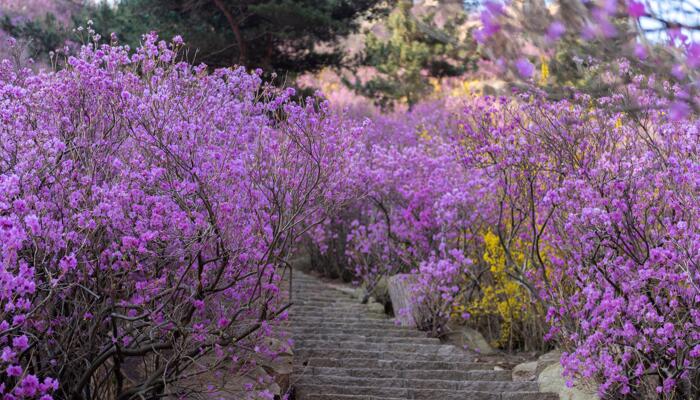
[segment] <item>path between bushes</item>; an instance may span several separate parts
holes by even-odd
[[[475,355],[450,345],[443,344],[437,339],[427,337],[420,331],[399,327],[384,314],[373,312],[349,295],[314,277],[295,271],[292,288],[294,305],[290,312],[291,332],[295,341],[293,383],[295,400],[394,400],[398,399],[455,400],[557,400],[557,394],[539,393],[537,382],[513,382],[509,370],[495,370],[493,364],[472,361]]]

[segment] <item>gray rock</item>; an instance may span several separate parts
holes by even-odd
[[[539,374],[537,382],[538,382],[540,391],[545,392],[558,393],[560,400],[596,400],[600,399],[593,384],[578,384],[577,386],[570,388],[566,385],[566,380],[562,377],[563,371],[561,364],[557,363],[547,367]]]
[[[537,368],[538,364],[537,361],[532,361],[530,362],[522,363],[515,366],[512,371],[512,381],[535,381],[537,378]]]
[[[375,313],[384,314],[385,312],[385,308],[383,304],[376,302],[369,302],[367,306],[369,311]]]
[[[355,288],[353,296],[360,302],[361,302],[367,297],[367,293],[365,287],[363,286],[362,286]]]
[[[448,331],[445,336],[446,341],[449,343],[464,349],[472,350],[485,355],[492,354],[496,352],[489,344],[481,333],[474,329],[466,326],[452,323],[447,325]]]
[[[408,274],[398,274],[388,278],[387,282],[388,290],[396,319],[399,323],[399,325],[407,327],[416,327],[417,316],[415,315],[418,311],[415,308],[412,302],[412,292],[410,289],[412,276]]]
[[[535,371],[535,376],[539,376],[542,371],[546,368],[550,366],[555,364],[559,364],[562,353],[560,350],[556,349],[542,355],[537,359],[537,367]]]
[[[269,381],[270,374],[263,367],[256,367],[246,373],[248,374],[241,376],[227,377],[219,382],[209,382],[206,386],[202,384],[202,387],[212,386],[213,390],[207,393],[212,398],[224,398],[224,396],[233,396],[231,398],[247,398],[251,391],[247,387],[254,387],[256,392],[268,391],[274,395],[281,396],[284,390],[277,381],[281,379],[286,379],[284,384],[289,385],[288,377],[292,374],[284,374],[280,376],[275,376],[275,380]],[[263,399],[254,394],[252,398],[254,400]]]

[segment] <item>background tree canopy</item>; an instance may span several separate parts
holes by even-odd
[[[404,102],[411,107],[431,92],[430,78],[438,78],[462,75],[470,69],[475,69],[478,56],[476,46],[473,40],[459,41],[460,31],[467,17],[465,11],[453,15],[439,28],[432,23],[435,16],[433,11],[422,15],[415,15],[412,1],[402,0],[386,19],[387,38],[383,38],[372,32],[367,34],[363,60],[359,63],[376,68],[378,74],[366,82],[346,82],[359,93],[374,99],[383,107],[391,106],[396,101]]]
[[[156,31],[161,38],[168,39],[180,34],[186,41],[188,61],[205,63],[213,68],[242,65],[251,69],[260,67],[267,74],[275,73],[291,85],[299,74],[317,71],[324,67],[349,68],[350,73],[343,82],[357,93],[370,98],[384,107],[390,107],[398,102],[413,105],[433,90],[430,79],[457,76],[476,68],[477,48],[465,26],[469,12],[478,9],[478,2],[439,1],[434,3],[391,0],[123,0],[79,7],[70,0],[64,0],[74,6],[72,12],[57,19],[48,8],[41,14],[9,13],[0,6],[2,30],[13,37],[26,40],[29,56],[45,60],[49,53],[68,43],[80,43],[80,32],[72,31],[91,19],[93,27],[106,41],[114,32],[120,42],[135,48],[140,44],[144,33]],[[356,80],[357,67],[370,67],[375,71],[370,80]],[[347,40],[351,34],[359,34],[354,39]],[[435,20],[441,18],[443,22],[435,25]],[[436,19],[436,11],[443,13]]]
[[[251,67],[262,67],[266,72],[293,73],[315,70],[322,66],[340,64],[343,59],[343,53],[338,44],[338,40],[357,30],[361,20],[379,17],[388,10],[391,2],[375,0],[173,0],[121,0],[115,8],[104,3],[92,16],[97,29],[106,33],[115,32],[123,40],[131,44],[137,44],[145,31],[156,30],[163,38],[179,34],[185,38],[191,49],[197,49],[191,57],[213,66],[245,65]]]

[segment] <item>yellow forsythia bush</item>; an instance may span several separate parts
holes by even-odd
[[[540,347],[542,343],[531,343],[529,337],[533,330],[541,331],[542,327],[540,313],[527,289],[508,273],[514,269],[509,269],[505,252],[497,235],[488,230],[483,236],[484,249],[483,260],[488,271],[481,275],[479,285],[481,294],[465,300],[464,305],[455,307],[454,313],[460,315],[465,311],[470,314],[469,324],[486,334],[494,347],[512,349],[516,348],[529,349]],[[520,249],[527,247],[520,245],[516,249],[512,249],[511,253],[514,263],[520,266],[525,262],[525,254]]]

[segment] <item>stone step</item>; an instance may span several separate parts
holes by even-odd
[[[337,294],[330,292],[325,294],[320,293],[312,296],[310,296],[304,293],[292,293],[292,297],[295,304],[314,303],[337,303],[360,304],[359,299],[355,298],[342,294]]]
[[[293,300],[292,308],[299,306],[323,306],[335,304],[336,305],[347,305],[364,306],[360,302],[354,299],[347,297],[330,299],[324,299],[320,298],[314,299],[301,299],[295,297]]]
[[[321,313],[337,315],[342,315],[350,313],[369,314],[370,312],[367,306],[355,304],[339,304],[335,305],[331,304],[322,305],[318,304],[299,304],[295,306],[293,305],[289,310],[290,313],[306,314],[317,313]]]
[[[333,394],[329,395],[325,394],[311,394],[304,397],[305,400],[405,400],[405,399],[394,397],[381,397],[373,396],[351,395],[345,395]]]
[[[294,353],[299,359],[324,357],[340,359],[347,358],[373,358],[383,360],[422,361],[468,361],[468,357],[464,354],[454,354],[451,349],[433,351],[429,353],[422,354],[414,352],[406,352],[378,350],[374,351],[370,350],[337,349],[331,348],[306,348],[304,349],[295,349]]]
[[[370,311],[365,307],[357,307],[354,305],[350,306],[339,306],[317,307],[298,307],[296,308],[292,307],[289,311],[289,315],[307,315],[321,317],[333,316],[338,317],[358,315],[360,316],[367,315],[377,315],[378,313]]]
[[[366,304],[354,303],[347,303],[343,302],[333,303],[327,302],[325,303],[312,303],[302,304],[294,303],[289,309],[290,311],[297,312],[304,312],[308,313],[317,312],[323,312],[328,313],[333,312],[337,315],[345,315],[341,313],[355,312],[363,314],[366,313],[372,313]]]
[[[336,359],[329,357],[311,357],[303,359],[295,356],[294,363],[299,366],[316,367],[346,368],[350,369],[357,368],[382,369],[407,370],[452,370],[465,371],[491,369],[496,365],[480,362],[438,360],[440,361],[418,360],[383,360],[375,358],[352,358]]]
[[[303,396],[304,400],[406,400],[406,398],[396,397],[375,396],[357,395],[331,394],[311,394]],[[500,397],[491,397],[502,400],[559,400],[559,396],[555,394],[530,392],[501,393]]]
[[[319,321],[310,326],[321,329],[323,328],[336,329],[340,331],[356,329],[387,329],[408,330],[408,329],[399,327],[389,320],[367,320],[369,321],[355,322],[349,322],[347,323],[328,321],[329,322]]]
[[[297,287],[293,289],[292,294],[297,295],[304,299],[323,298],[355,298],[348,293],[333,288],[321,287],[310,287]]]
[[[308,303],[304,304],[294,303],[289,309],[290,311],[299,312],[303,311],[310,312],[336,312],[337,316],[339,311],[344,309],[364,313],[369,312],[369,308],[365,305],[358,303],[347,303],[343,302],[333,303],[327,302],[325,303]]]
[[[306,326],[313,327],[320,325],[349,326],[348,327],[362,326],[364,328],[370,328],[373,326],[377,326],[381,328],[388,327],[396,329],[408,330],[410,329],[397,325],[392,319],[376,318],[364,318],[356,319],[350,318],[346,320],[339,321],[338,319],[331,319],[327,320],[322,318],[318,318],[308,323],[294,319],[293,322],[298,325],[304,327]]]
[[[290,310],[288,313],[289,317],[299,318],[300,317],[312,319],[333,319],[356,318],[360,318],[393,320],[393,319],[383,312],[363,310],[339,310],[335,308],[330,308],[326,310],[319,309],[313,310]],[[312,324],[311,320],[306,324]]]
[[[417,370],[403,370],[383,369],[361,368],[343,368],[321,367],[307,367],[302,370],[306,375],[315,376],[323,375],[328,376],[343,376],[359,378],[389,378],[412,379],[450,380],[467,381],[511,381],[511,376],[512,372],[507,370],[445,370],[439,369]]]
[[[434,400],[555,400],[557,395],[539,393],[535,382],[513,382],[510,372],[496,367],[493,363],[473,362],[477,356],[450,345],[441,344],[438,339],[428,338],[424,332],[397,326],[392,319],[381,312],[372,311],[351,295],[333,288],[310,276],[295,272],[291,296],[294,304],[289,312],[285,337],[290,337],[294,344],[294,354],[292,380],[295,384],[295,400],[397,400],[401,399]]]
[[[553,400],[558,399],[557,395],[529,391],[522,391],[505,393],[501,392],[444,390],[432,389],[390,388],[359,386],[354,386],[307,384],[295,384],[295,393],[298,398],[307,399],[309,395],[321,396],[326,395],[330,397],[319,397],[325,399],[338,399],[340,395],[371,396],[370,397],[411,399],[420,400],[510,400]]]
[[[315,288],[330,289],[331,287],[318,280],[313,277],[305,277],[302,279],[297,279],[297,277],[294,277],[293,282],[293,288],[305,287],[310,288]]]
[[[326,318],[304,318],[293,316],[287,319],[291,323],[298,326],[315,326],[322,323],[339,324],[358,324],[365,323],[374,324],[379,323],[383,325],[406,329],[395,323],[393,319],[383,318],[379,316],[361,316],[337,318],[330,317]]]
[[[374,351],[409,352],[420,354],[440,354],[444,355],[457,354],[463,355],[462,351],[451,345],[431,344],[381,343],[354,341],[349,341],[335,342],[312,340],[299,340],[295,342],[295,351],[302,351],[310,349],[317,349],[332,348],[336,350],[353,351],[351,350]]]
[[[293,310],[288,313],[289,317],[295,319],[301,323],[305,323],[309,325],[314,323],[318,320],[341,320],[352,319],[376,321],[377,320],[384,320],[393,321],[389,316],[383,313],[373,312],[366,312],[366,311],[354,313],[341,314],[329,311],[301,311]]]
[[[387,321],[395,323],[393,318],[383,312],[375,311],[367,311],[357,312],[351,311],[343,314],[330,311],[305,311],[292,311],[288,313],[288,318],[296,320],[299,324],[306,325],[312,325],[317,320],[342,320],[351,319],[375,321],[379,320]]]
[[[368,310],[367,306],[357,303],[331,303],[329,302],[325,303],[312,303],[302,304],[296,303],[291,306],[290,311],[306,311],[311,312],[315,311],[324,312],[329,312],[333,311],[340,315],[342,315],[338,313],[345,310],[350,311],[367,312]]]
[[[534,382],[488,381],[471,380],[467,381],[435,379],[420,379],[386,378],[357,377],[330,375],[320,375],[310,376],[305,374],[296,378],[299,384],[308,384],[328,386],[369,387],[381,388],[426,389],[452,391],[468,391],[502,393],[507,392],[526,392],[538,390],[538,384]]]
[[[301,336],[292,336],[295,342],[312,340],[321,341],[327,341],[335,343],[345,341],[383,343],[430,344],[441,344],[440,340],[436,338],[420,337],[409,337],[377,336],[370,336],[358,334],[353,335],[347,334],[341,334],[335,333],[333,334],[308,334]]]
[[[415,330],[397,325],[392,319],[372,318],[354,320],[350,319],[343,322],[339,320],[327,320],[319,319],[307,324],[306,322],[295,319],[288,319],[292,328],[297,329],[306,330],[314,328],[321,329],[319,328],[334,329],[340,332],[346,329],[383,329],[387,328],[396,330],[413,331],[417,331]]]
[[[350,329],[322,328],[304,327],[300,328],[292,325],[288,331],[294,336],[298,337],[307,334],[335,334],[339,333],[355,335],[356,334],[364,335],[370,337],[413,337],[424,338],[427,336],[422,332],[399,328],[373,329]]]
[[[291,294],[296,295],[303,299],[317,298],[315,297],[326,298],[355,298],[354,296],[334,288],[322,287],[313,287],[307,286],[305,287],[294,287]]]

